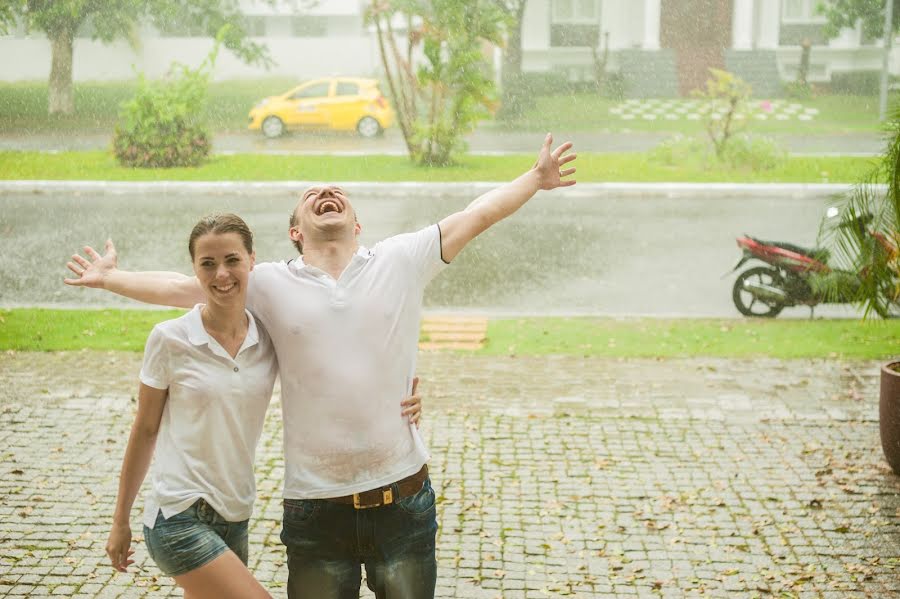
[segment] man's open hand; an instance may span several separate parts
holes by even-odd
[[[574,185],[577,182],[573,179],[563,179],[577,172],[575,167],[562,170],[563,166],[575,160],[578,155],[574,153],[566,154],[573,146],[571,142],[564,143],[551,152],[552,135],[548,133],[533,169],[538,174],[540,189],[547,190]]]
[[[117,255],[112,240],[107,240],[103,257],[92,248],[86,245],[83,249],[88,259],[76,254],[72,256],[72,260],[65,265],[75,274],[77,278],[67,278],[63,280],[66,285],[99,288],[103,288],[106,276],[117,268]]]
[[[417,394],[417,388],[419,381],[419,377],[414,377],[412,386],[411,395],[401,402],[401,415],[406,416],[411,424],[415,424],[418,429],[421,416],[421,396]]]

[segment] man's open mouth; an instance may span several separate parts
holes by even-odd
[[[316,215],[322,215],[330,212],[334,212],[340,214],[342,211],[341,207],[337,201],[329,199],[326,199],[320,203],[316,210]]]

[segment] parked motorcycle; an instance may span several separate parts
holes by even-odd
[[[750,260],[757,260],[766,264],[753,266],[739,273],[732,290],[732,299],[739,312],[748,317],[775,317],[786,307],[808,305],[812,311],[819,303],[849,303],[854,301],[861,282],[861,273],[833,268],[829,265],[830,252],[823,248],[809,248],[790,243],[777,241],[766,241],[746,235],[737,238],[737,246],[742,249],[742,256],[730,273],[736,271]],[[884,318],[900,316],[900,302],[894,293],[886,292],[884,300],[873,306],[878,314]],[[889,240],[878,232],[869,230],[868,235],[892,256],[896,256],[898,251]],[[865,228],[872,216],[866,216],[854,221],[854,225]],[[826,285],[825,278],[840,279],[839,284]],[[828,217],[837,216],[837,209],[829,209]],[[826,288],[831,289],[830,294],[825,292]]]

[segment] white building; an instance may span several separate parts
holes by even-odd
[[[837,39],[825,40],[823,33],[824,18],[815,13],[819,0],[528,0],[523,23],[523,69],[527,72],[563,72],[568,79],[579,80],[592,78],[594,61],[591,45],[609,46],[608,70],[622,73],[629,96],[678,95],[698,86],[706,79],[709,67],[727,68],[751,83],[758,95],[778,95],[781,82],[795,80],[801,53],[800,40],[808,38],[813,42],[809,81],[834,84],[848,73],[870,72],[870,80],[881,67],[881,40],[864,39],[860,27],[844,30]],[[219,80],[281,76],[300,79],[336,74],[367,76],[379,74],[381,66],[374,35],[365,23],[364,14],[370,0],[283,0],[274,6],[258,0],[241,0],[255,39],[267,45],[276,65],[269,71],[245,64],[228,52],[221,52],[214,77]],[[212,43],[195,24],[182,24],[167,32],[144,26],[134,47],[122,40],[109,45],[92,40],[89,23],[75,41],[73,75],[76,81],[131,80],[136,68],[153,78],[164,74],[173,60],[196,66],[208,52]],[[27,35],[21,28],[0,39],[0,81],[47,80],[50,67],[50,44],[42,34]],[[894,72],[900,71],[900,60],[891,60]]]
[[[808,81],[815,83],[836,83],[848,73],[870,72],[870,80],[881,69],[882,51],[881,40],[864,39],[860,26],[842,31],[839,37],[829,40],[823,34],[825,19],[815,9],[821,0],[528,0],[523,26],[523,71],[565,70],[569,79],[586,79],[592,76],[594,60],[587,42],[608,40],[609,54],[608,70],[622,72],[629,95],[673,95],[687,93],[706,81],[709,67],[725,68],[748,80],[759,94],[778,94],[780,82],[795,81],[800,60],[802,39],[807,38],[812,44]],[[893,73],[900,70],[898,60],[892,60]]]
[[[369,34],[364,23],[364,7],[369,3],[362,0],[282,0],[277,4],[254,0],[241,0],[242,10],[247,17],[252,39],[266,45],[275,64],[271,69],[247,65],[228,51],[220,51],[214,75],[216,80],[288,77],[303,79],[337,74],[362,76],[375,75],[382,69],[375,37]],[[78,33],[73,50],[73,78],[77,81],[102,81],[134,79],[136,69],[153,78],[164,76],[173,60],[194,67],[205,58],[212,46],[212,41],[196,23],[181,23],[164,32],[147,25],[140,28],[135,46],[121,39],[109,45],[91,39],[91,27],[88,22]],[[51,47],[46,37],[38,32],[27,35],[20,27],[0,39],[0,81],[46,80],[49,76],[51,61]]]

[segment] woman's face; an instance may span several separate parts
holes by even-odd
[[[193,264],[194,271],[206,295],[209,303],[225,307],[244,306],[246,299],[246,292],[249,274],[255,264],[255,254],[247,252],[240,235],[236,233],[208,233],[196,239]]]

